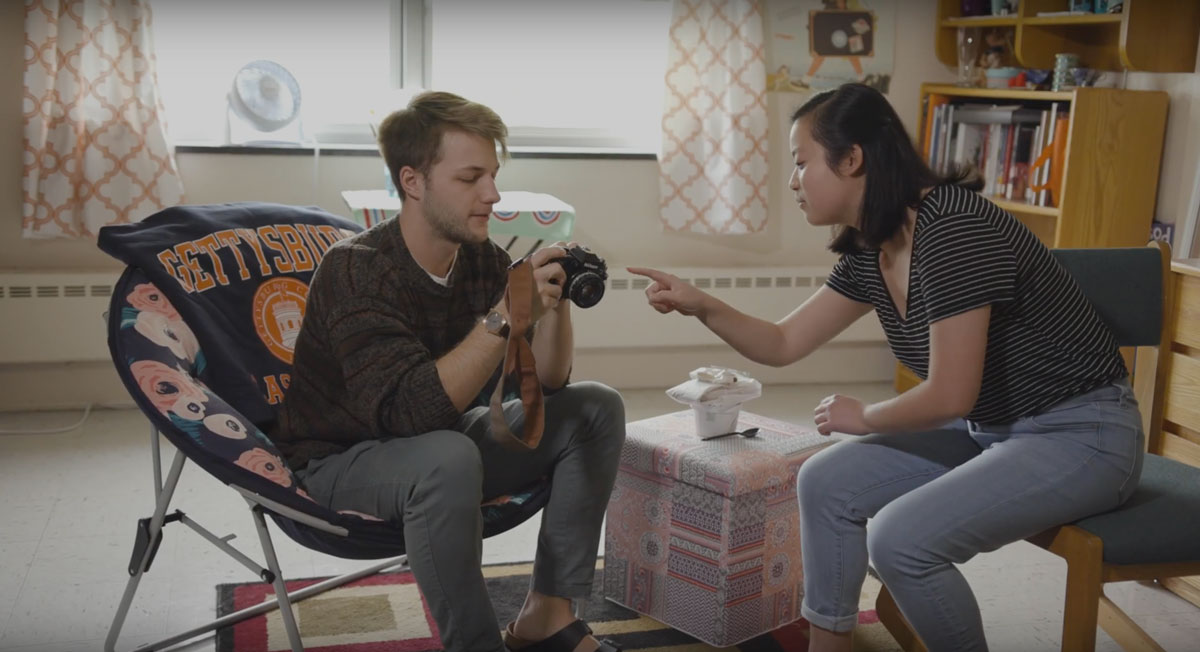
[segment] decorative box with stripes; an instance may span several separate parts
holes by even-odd
[[[795,478],[802,463],[832,441],[811,431],[743,411],[737,428],[759,427],[756,438],[736,436],[702,442],[696,435],[693,412],[681,411],[628,424],[618,475],[606,514],[604,594],[610,600],[658,620],[716,647],[733,645],[798,619],[803,589]]]

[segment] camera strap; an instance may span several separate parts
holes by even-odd
[[[533,351],[525,337],[531,323],[533,301],[537,299],[532,264],[526,259],[522,259],[509,268],[505,302],[508,311],[509,329],[504,359],[501,368],[501,374],[490,400],[491,429],[492,437],[499,443],[510,448],[535,449],[541,441],[544,425],[544,406],[541,385],[536,373]],[[505,419],[502,406],[505,381],[514,371],[518,380],[524,412],[523,435],[518,438],[509,428]]]

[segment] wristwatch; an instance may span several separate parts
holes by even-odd
[[[510,330],[510,326],[507,317],[497,310],[492,310],[483,318],[482,322],[487,332],[498,337],[507,338]]]

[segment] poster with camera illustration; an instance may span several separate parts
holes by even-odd
[[[847,82],[861,82],[886,93],[891,79],[893,64],[896,0],[766,0],[768,91],[802,92],[832,88]]]

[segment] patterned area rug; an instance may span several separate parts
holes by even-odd
[[[441,650],[436,628],[410,572],[398,572],[372,576],[302,601],[296,607],[298,621],[305,647],[310,652],[431,652]],[[736,647],[714,648],[663,624],[603,599],[601,592],[602,580],[596,577],[595,590],[581,613],[598,635],[611,639],[627,651],[682,652],[740,651],[745,652],[788,652],[808,650],[807,622],[802,620],[745,642]],[[290,650],[278,610],[217,632],[217,652],[269,652]],[[490,595],[501,623],[510,622],[518,612],[528,587],[532,563],[492,565],[484,568]],[[880,652],[900,649],[871,610],[879,589],[879,582],[869,576],[864,588],[854,649],[859,652]],[[217,587],[218,617],[274,597],[270,585],[261,583],[244,584],[222,584]],[[288,581],[288,590],[301,588],[325,578]]]

